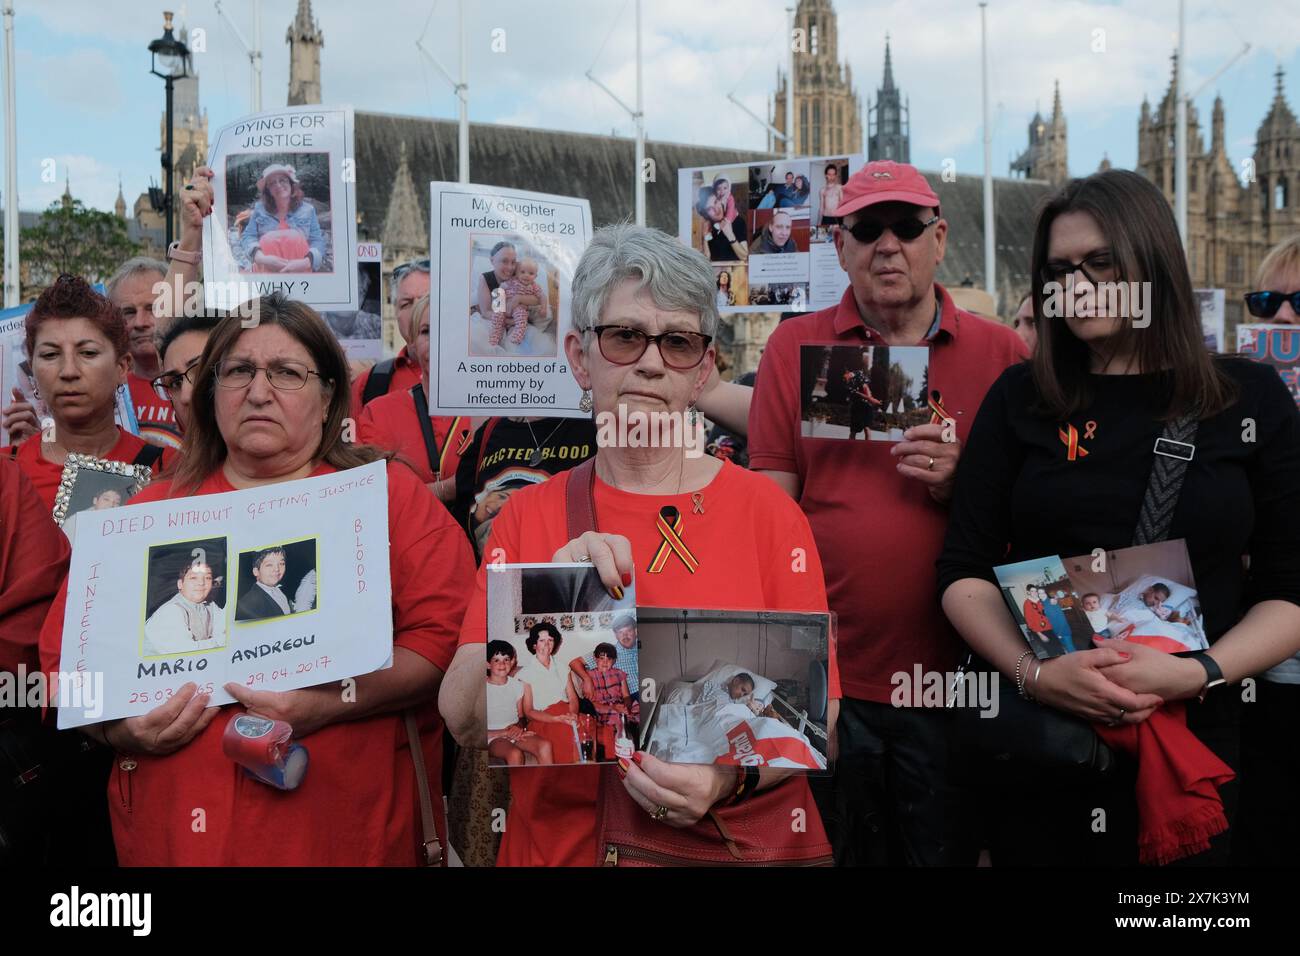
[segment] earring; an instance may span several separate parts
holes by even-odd
[[[584,389],[579,402],[579,410],[585,413],[590,413],[594,407],[594,401],[590,390]]]
[[[699,418],[697,408],[693,402],[688,409],[688,420],[689,426],[693,429],[697,428],[699,423]]]

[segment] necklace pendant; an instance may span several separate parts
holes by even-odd
[[[539,446],[535,447],[529,458],[529,463],[530,467],[539,467],[543,460],[543,449]]]

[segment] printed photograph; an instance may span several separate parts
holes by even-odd
[[[747,275],[747,267],[743,264],[714,265],[715,279],[717,291],[717,305],[720,310],[730,307],[740,306],[749,304],[749,293]]]
[[[749,183],[749,204],[751,209],[788,209],[795,218],[808,218],[812,187],[808,160],[792,160],[771,164],[755,164],[748,167]]]
[[[140,654],[143,659],[222,649],[227,643],[226,589],[228,548],[224,536],[150,546],[146,560],[145,607]]]
[[[513,236],[480,234],[471,237],[470,266],[470,304],[468,354],[479,358],[512,355],[552,357],[557,354],[556,318],[559,307],[560,286],[558,270],[544,256],[525,241]]]
[[[995,567],[994,571],[1005,601],[1028,644],[1039,659],[1048,659],[1079,649],[1089,649],[1091,638],[1080,602],[1073,592],[1073,586],[1062,562],[1058,555]],[[1085,640],[1076,647],[1074,640],[1076,633]]]
[[[1005,600],[1034,653],[1042,659],[1093,647],[1094,637],[1125,640],[1171,653],[1208,648],[1201,608],[1184,540],[1176,540],[1106,552],[1104,560],[1090,553],[1074,557],[1048,556],[993,568]]]
[[[919,346],[836,346],[802,345],[801,350],[801,436],[811,438],[901,442],[906,429],[929,422],[928,348]]]
[[[55,522],[62,526],[70,516],[83,511],[115,508],[125,504],[150,481],[150,470],[145,466],[136,466],[121,462],[103,460],[71,453],[67,458],[56,494],[53,515]]]
[[[773,306],[774,310],[797,312],[807,311],[809,298],[809,282],[797,282],[795,283],[756,283],[751,285],[749,299],[751,305]]]
[[[235,620],[236,624],[248,624],[317,611],[319,593],[317,576],[318,554],[318,538],[309,538],[292,542],[271,544],[259,549],[244,551],[238,555],[237,594]]]
[[[810,229],[807,218],[795,218],[789,209],[779,208],[775,209],[759,209],[751,212],[751,233],[755,238],[750,250],[751,256],[756,256],[809,251]]]
[[[693,200],[695,214],[692,218],[691,243],[713,262],[743,262],[748,258],[750,233],[748,222],[749,196],[749,175],[747,167],[738,166],[698,170],[692,176]]]
[[[489,574],[485,690],[487,709],[489,763],[494,766],[565,765],[610,762],[639,748],[642,706],[640,688],[638,628],[633,587],[625,588],[622,599],[611,598],[591,565],[508,565],[492,568]]]
[[[334,272],[330,171],[330,154],[326,152],[233,154],[228,157],[225,171],[227,196],[227,234],[239,272],[247,274],[273,273],[285,275]]]
[[[1300,327],[1284,324],[1244,323],[1236,327],[1237,352],[1254,360],[1274,367],[1296,401],[1300,406]]]
[[[827,770],[829,736],[835,729],[828,726],[828,659],[832,635],[830,614],[645,608],[638,611],[642,647],[640,665],[647,699],[643,703],[646,752],[671,763],[766,766],[814,772]]]
[[[381,263],[377,261],[357,261],[357,268],[360,309],[355,312],[326,312],[322,315],[340,343],[345,345],[349,341],[365,340],[372,341],[382,339],[382,296]]]
[[[849,175],[848,157],[827,160],[816,160],[810,161],[812,175],[817,185],[811,195],[810,220],[814,230],[812,241],[819,242],[828,241],[832,236],[830,227],[839,223],[839,219],[830,213],[838,207],[843,197],[843,186]]]

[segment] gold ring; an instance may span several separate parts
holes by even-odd
[[[579,563],[591,563],[592,560],[589,554],[577,557],[576,560]]]
[[[650,814],[652,819],[659,821],[663,820],[667,815],[669,811],[669,808],[663,805],[659,805],[655,811]]]
[[[935,464],[935,459],[931,456],[928,461],[927,470],[933,470],[934,462]]]

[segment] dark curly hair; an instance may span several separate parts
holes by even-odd
[[[547,622],[539,622],[530,628],[529,635],[525,640],[525,645],[528,651],[535,656],[537,640],[542,633],[549,633],[554,640],[553,654],[558,652],[562,644],[562,636],[558,628]]]
[[[92,323],[104,336],[112,347],[117,358],[127,353],[129,348],[129,337],[125,322],[117,308],[107,297],[97,292],[80,276],[61,274],[37,299],[25,320],[25,339],[28,356],[33,356],[39,327],[47,320],[83,318]]]

